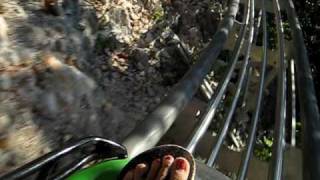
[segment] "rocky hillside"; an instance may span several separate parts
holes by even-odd
[[[91,135],[103,136],[118,141],[122,139],[158,104],[168,91],[184,74],[187,70],[189,65],[213,35],[221,18],[223,3],[206,0],[195,1],[191,0],[78,0],[71,1],[65,0],[45,0],[41,1],[27,0],[1,0],[0,5],[0,173],[7,171],[31,160],[73,139]]]

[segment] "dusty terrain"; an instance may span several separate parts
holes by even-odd
[[[103,136],[109,139],[120,141],[158,104],[172,86],[181,78],[188,69],[188,65],[210,39],[218,26],[223,8],[221,4],[206,0],[197,1],[187,0],[174,1],[166,0],[85,0],[67,1],[1,0],[0,5],[0,173],[7,171],[31,160],[51,150],[62,146],[65,142],[82,137],[93,135]]]

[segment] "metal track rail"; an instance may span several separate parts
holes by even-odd
[[[209,72],[212,64],[216,60],[224,45],[233,26],[236,15],[238,11],[239,0],[231,0],[228,7],[229,7],[221,24],[212,41],[201,56],[198,62],[188,71],[183,79],[179,82],[162,102],[142,123],[136,126],[136,127],[122,143],[128,148],[129,155],[133,156],[156,145],[160,139],[171,126],[179,114],[190,101],[202,82],[207,73]]]
[[[245,39],[245,35],[249,20],[249,16],[250,10],[248,6],[247,5],[245,12],[245,16],[243,25],[241,26],[240,35],[236,42],[233,52],[231,60],[231,65],[230,65],[228,70],[224,75],[223,79],[221,81],[218,85],[216,92],[210,100],[208,104],[208,106],[204,114],[204,115],[200,121],[199,125],[195,130],[192,135],[191,139],[186,147],[187,151],[193,152],[195,149],[199,141],[205,133],[207,130],[209,126],[222,99],[235,68]],[[247,0],[248,2],[251,0]]]
[[[275,127],[274,142],[272,154],[272,159],[270,171],[269,175],[269,179],[278,180],[282,179],[284,153],[285,143],[285,129],[286,121],[285,123],[286,117],[286,63],[284,51],[284,35],[283,24],[281,18],[281,11],[280,7],[279,0],[273,0],[275,15],[278,38],[279,58],[278,70],[277,89],[276,115],[275,116]]]
[[[243,90],[242,97],[240,97],[239,104],[243,110],[246,106],[247,101],[246,103],[246,101],[248,94],[251,78],[251,76],[253,68],[251,62],[252,61],[250,61],[247,67],[247,71],[244,84],[242,88],[243,88]],[[256,27],[255,29],[257,30]]]
[[[314,85],[306,47],[304,43],[303,35],[302,31],[292,0],[285,0],[283,3],[288,14],[288,20],[292,31],[294,48],[294,55],[296,67],[297,81],[297,89],[300,107],[300,118],[302,119],[303,135],[303,180],[311,180],[320,179],[320,120],[319,109],[317,103],[317,98],[316,98]]]
[[[296,83],[295,85],[296,79],[295,68],[295,64],[293,59],[291,59],[290,62],[290,82],[291,89],[290,87],[291,97],[291,135],[290,142],[292,147],[295,147],[296,145],[296,123],[297,125],[296,119],[297,121],[296,115],[297,117],[296,108]]]
[[[243,85],[245,77],[248,72],[247,68],[253,39],[257,39],[257,34],[254,34],[254,29],[258,29],[261,19],[263,30],[263,44],[259,87],[256,102],[256,108],[253,115],[248,142],[248,146],[238,172],[238,180],[244,180],[246,177],[250,160],[253,154],[254,144],[256,140],[256,133],[259,120],[262,109],[263,95],[266,88],[266,72],[268,56],[268,43],[266,5],[266,0],[259,2],[262,8],[259,12],[258,22],[254,27],[254,9],[255,0],[246,0],[247,5],[239,37],[236,42],[228,69],[209,102],[203,117],[193,133],[186,147],[190,152],[194,151],[200,139],[206,132],[225,93],[226,89],[234,70],[240,54],[250,19],[250,32],[249,39],[242,68],[235,95],[231,106],[228,112],[222,131],[209,159],[207,165],[212,166],[216,159],[225,137],[233,115],[236,108],[241,91],[245,86]],[[185,76],[172,90],[164,100],[142,123],[138,125],[122,143],[128,148],[130,156],[133,156],[156,145],[160,139],[166,132],[174,122],[178,115],[191,100],[196,92],[203,82],[212,65],[217,58],[223,47],[233,26],[237,12],[238,12],[239,0],[231,0],[227,11],[220,27],[209,45],[201,56],[198,62],[192,66]],[[300,115],[303,121],[304,179],[308,180],[315,179],[320,179],[320,119],[311,72],[306,49],[303,40],[301,29],[293,5],[292,0],[282,1],[287,11],[289,21],[293,35],[297,81],[297,94],[299,95]],[[275,116],[275,130],[271,165],[269,169],[269,179],[278,180],[282,180],[285,142],[286,108],[287,89],[286,70],[288,65],[285,58],[284,32],[281,17],[279,0],[273,0],[274,11],[277,29],[279,55],[278,68],[276,111]],[[296,136],[294,131],[290,137]]]
[[[241,163],[240,169],[239,170],[237,179],[240,180],[244,180],[246,177],[250,160],[253,153],[254,144],[256,139],[256,135],[257,127],[260,116],[262,100],[263,100],[264,85],[265,79],[267,60],[267,45],[268,38],[267,29],[266,12],[264,2],[265,4],[265,0],[262,0],[262,15],[263,35],[263,49],[261,65],[260,81],[259,85],[257,101],[256,102],[256,107],[250,129],[250,133],[249,138],[247,145],[247,149]]]
[[[225,121],[216,143],[207,162],[207,166],[214,166],[226,136],[235,111],[238,106],[243,109],[248,87],[250,75],[248,68],[252,45],[258,37],[256,32],[259,28],[262,16],[263,43],[259,86],[257,92],[256,107],[251,122],[248,144],[238,172],[237,180],[245,180],[256,140],[256,134],[262,108],[263,97],[267,81],[266,77],[268,57],[267,6],[272,2],[265,0],[260,1],[246,0],[246,6],[239,36],[235,44],[229,66],[213,95],[210,99],[206,110],[187,145],[188,151],[193,152],[200,140],[207,130],[226,91],[230,80],[234,72],[244,43],[246,42],[245,54],[232,103],[227,112]],[[179,114],[192,99],[198,89],[202,89],[208,99],[213,92],[206,77],[224,46],[233,27],[238,10],[240,0],[230,0],[227,12],[211,42],[201,55],[199,59],[186,74],[184,78],[177,84],[159,106],[124,139],[123,143],[127,148],[130,156],[134,156],[156,145],[160,139],[168,130],[175,121]],[[292,113],[292,131],[290,135],[292,145],[296,144],[295,139],[295,132],[296,102],[299,103],[300,108],[297,114],[303,121],[303,180],[320,180],[320,116],[309,62],[301,28],[294,7],[292,0],[282,0],[282,5],[286,11],[292,33],[294,60],[290,64],[291,69]],[[127,152],[124,146],[99,137],[89,137],[67,146],[63,149],[54,151],[31,162],[11,172],[0,177],[0,179],[22,179],[40,172],[37,179],[65,179],[71,174],[96,160],[117,159],[127,158]],[[286,73],[288,65],[285,56],[284,32],[281,14],[280,0],[273,0],[273,6],[276,24],[278,40],[279,58],[277,70],[277,92],[273,149],[268,179],[273,180],[283,180],[283,172],[285,141],[287,84]],[[51,168],[68,155],[75,153],[81,154],[81,159],[68,164],[60,169],[52,176],[48,176]],[[257,6],[262,7],[257,17],[258,21],[255,25],[255,10]],[[298,101],[296,101],[294,82],[297,81],[297,89]],[[243,90],[245,94],[243,100],[238,101]],[[248,30],[248,41],[244,41]]]
[[[216,161],[219,152],[222,146],[224,140],[227,134],[233,115],[237,107],[238,102],[243,85],[245,77],[246,77],[247,69],[251,52],[251,50],[254,34],[254,17],[255,11],[254,13],[255,5],[255,0],[249,0],[248,7],[250,14],[249,35],[247,45],[245,53],[245,56],[241,70],[240,77],[237,84],[236,92],[233,98],[232,104],[227,114],[225,122],[221,131],[218,138],[217,143],[216,143],[210,156],[207,163],[208,166],[213,166]]]
[[[262,3],[262,8],[259,10],[257,19],[255,27],[256,31],[254,35],[253,43],[256,43],[258,38],[260,26],[261,26],[261,22],[262,16],[263,14],[262,9],[265,8],[265,3],[261,1]]]

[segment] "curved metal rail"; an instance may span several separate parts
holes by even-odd
[[[213,166],[216,161],[217,157],[227,133],[234,113],[236,108],[237,108],[238,100],[240,96],[240,93],[242,89],[247,70],[252,45],[254,34],[254,17],[255,11],[254,13],[255,5],[255,0],[249,0],[248,7],[250,14],[249,21],[250,19],[249,30],[249,35],[247,43],[246,52],[245,51],[246,56],[245,56],[241,70],[240,77],[237,84],[236,92],[233,99],[231,106],[227,114],[225,122],[221,131],[218,138],[217,143],[216,143],[210,156],[207,163],[208,166]]]
[[[246,104],[247,102],[246,101],[248,94],[251,78],[251,76],[253,68],[251,63],[250,62],[252,61],[250,61],[247,67],[247,71],[244,84],[242,88],[243,88],[243,94],[239,101],[239,103],[241,107],[241,108],[245,108],[247,104]],[[256,27],[255,29],[257,30]]]
[[[133,156],[141,152],[154,146],[171,126],[178,115],[190,101],[202,82],[205,76],[210,70],[212,64],[216,59],[221,51],[233,26],[236,15],[238,11],[239,0],[231,0],[228,9],[222,22],[212,41],[201,56],[198,62],[188,71],[183,79],[179,82],[162,102],[142,123],[136,126],[136,127],[123,142],[123,143],[127,148],[130,155]]]
[[[266,17],[265,0],[262,0],[263,5],[262,10],[262,15],[263,35],[263,49],[261,65],[260,81],[259,85],[258,96],[256,102],[256,108],[253,117],[252,123],[250,129],[250,133],[246,152],[244,157],[242,160],[239,172],[238,173],[238,180],[244,180],[246,177],[250,160],[253,153],[254,143],[255,143],[257,127],[258,123],[260,117],[259,117],[261,110],[261,104],[263,99],[264,85],[266,71],[267,59],[267,47],[268,43],[267,24]]]
[[[142,123],[138,125],[130,135],[125,139],[123,143],[128,149],[130,155],[133,156],[154,146],[172,125],[179,114],[190,101],[203,81],[206,75],[210,70],[212,64],[216,59],[222,49],[224,44],[235,21],[235,17],[237,13],[239,4],[239,0],[232,0],[220,27],[213,39],[198,61],[188,72],[159,106]],[[313,179],[320,179],[320,123],[319,112],[315,95],[313,82],[311,72],[300,26],[293,5],[292,0],[288,0],[283,3],[288,13],[288,17],[292,32],[295,51],[295,58],[299,100],[301,117],[304,122],[303,126],[304,160],[304,179],[308,180]],[[276,21],[278,37],[278,45],[279,51],[277,97],[275,120],[275,132],[271,167],[268,178],[277,180],[282,178],[283,157],[285,145],[286,103],[287,94],[286,66],[283,25],[282,24],[279,0],[273,0],[274,10]],[[194,151],[197,144],[209,126],[219,104],[222,99],[240,53],[249,20],[249,8],[246,7],[245,19],[240,31],[240,35],[236,43],[229,68],[210,101],[205,113],[190,141],[186,148],[191,152]],[[261,65],[260,81],[256,103],[256,108],[253,115],[248,142],[248,146],[241,164],[238,174],[238,180],[246,179],[249,163],[252,156],[263,98],[263,93],[265,88],[265,77],[267,64],[268,38],[267,32],[266,7],[266,2],[263,0],[261,10],[259,11],[258,22],[255,27],[259,27],[261,15],[262,16],[263,32],[263,51]],[[207,164],[213,165],[223,141],[239,98],[243,84],[244,78],[247,72],[246,68],[250,54],[250,49],[253,37],[258,37],[254,33],[253,28],[253,20],[254,11],[251,11],[250,36],[247,51],[245,51],[245,60],[241,70],[241,75],[237,87],[236,93],[228,113],[225,125],[223,126],[223,130]],[[246,0],[253,10],[254,1]]]
[[[320,118],[318,105],[313,82],[311,70],[302,31],[292,0],[288,0],[283,3],[288,14],[288,19],[291,29],[293,37],[294,50],[294,54],[296,66],[297,82],[297,88],[300,107],[300,117],[303,123],[303,179],[308,180],[320,179]]]
[[[297,129],[296,127],[297,121],[296,115],[297,117],[296,108],[296,83],[295,85],[296,79],[295,68],[295,64],[293,59],[291,59],[290,62],[290,83],[291,89],[290,87],[291,101],[291,135],[290,142],[292,147],[295,147],[296,145],[296,133]]]
[[[274,9],[276,17],[276,24],[278,37],[279,59],[278,69],[277,90],[276,112],[275,121],[275,125],[274,144],[273,146],[271,168],[270,167],[269,179],[278,180],[282,180],[282,172],[284,155],[285,141],[286,105],[286,63],[284,51],[285,51],[284,46],[284,35],[283,24],[281,18],[281,11],[280,7],[279,0],[274,0]]]
[[[268,41],[266,11],[266,0],[262,0],[262,8],[259,12],[258,21],[254,27],[255,0],[246,0],[245,18],[240,31],[240,35],[236,42],[231,59],[230,66],[216,92],[210,100],[207,110],[187,147],[189,151],[193,152],[199,140],[203,136],[211,122],[216,110],[222,99],[235,68],[243,45],[248,26],[249,26],[249,34],[244,59],[232,104],[227,114],[225,122],[216,144],[208,160],[207,165],[212,166],[216,160],[225,138],[241,93],[246,88],[243,84],[246,78],[248,64],[254,37],[258,37],[253,32],[259,27],[261,16],[263,27],[263,51],[261,63],[261,72],[255,111],[251,124],[250,135],[247,148],[238,173],[237,180],[244,180],[246,177],[256,138],[256,134],[265,86],[265,78],[268,55]],[[154,146],[172,125],[179,114],[191,100],[210,70],[213,63],[217,58],[223,47],[234,24],[238,9],[240,0],[230,0],[228,10],[219,28],[212,41],[201,56],[199,61],[190,69],[182,80],[178,83],[169,96],[139,125],[133,131],[122,143],[127,147],[131,157]],[[308,180],[320,179],[320,118],[311,71],[302,33],[292,0],[282,1],[288,16],[293,38],[296,73],[291,73],[293,84],[297,78],[297,94],[299,95],[300,117],[303,121],[303,179]],[[61,150],[54,151],[27,164],[10,173],[3,175],[0,179],[20,179],[46,169],[70,153],[81,151],[84,155],[80,161],[75,161],[64,168],[62,172],[56,172],[52,178],[59,179],[64,179],[72,173],[95,159],[106,159],[127,158],[127,152],[124,146],[99,137],[91,137],[72,144]],[[275,120],[275,131],[271,165],[268,178],[272,180],[279,180],[283,178],[283,169],[285,138],[287,85],[286,74],[287,63],[285,57],[284,33],[280,8],[279,0],[273,0],[274,10],[278,36],[279,62],[278,60],[277,98]],[[38,179],[46,179],[48,172],[38,173]],[[291,95],[291,99],[295,102],[295,95]],[[293,131],[290,137],[294,139],[295,134]],[[212,88],[205,82],[206,88]],[[293,62],[290,67],[294,67]]]
[[[209,126],[222,99],[224,94],[225,94],[227,87],[228,84],[235,69],[245,38],[245,35],[249,20],[249,16],[250,10],[248,6],[247,6],[245,11],[245,15],[244,22],[241,27],[240,34],[239,38],[237,40],[233,51],[231,60],[231,64],[228,70],[224,75],[222,82],[218,84],[218,86],[216,92],[210,100],[208,104],[208,106],[204,114],[204,115],[200,121],[199,125],[195,130],[192,135],[191,139],[186,147],[188,151],[192,152],[195,150],[196,146],[200,140],[207,130]],[[248,2],[251,0],[247,0]]]
[[[51,168],[52,164],[56,164],[58,161],[75,152],[80,152],[84,157],[80,161],[76,161],[70,164],[67,164],[66,169],[61,172],[60,169],[51,179],[63,179],[90,162],[95,159],[109,159],[113,158],[123,159],[127,157],[127,152],[125,147],[121,145],[105,139],[100,137],[89,137],[68,145],[62,149],[55,150],[41,157],[22,166],[11,172],[0,177],[1,180],[8,180],[25,179],[34,174],[43,170],[47,168]],[[38,179],[47,179],[47,173],[43,174],[40,173]],[[89,149],[84,152],[84,148]]]

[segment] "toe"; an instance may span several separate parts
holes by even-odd
[[[147,165],[143,163],[139,164],[136,166],[136,167],[134,171],[134,180],[142,180],[144,175],[147,173],[148,169]]]
[[[156,179],[159,180],[163,180],[167,177],[171,166],[174,161],[174,157],[170,155],[167,155],[163,157],[161,167],[159,171]]]
[[[161,165],[161,160],[159,159],[155,159],[152,163],[150,169],[146,180],[152,180],[156,179],[157,174]]]
[[[171,176],[170,180],[187,180],[190,172],[190,166],[189,161],[182,157],[177,157],[179,158],[176,158],[172,166],[171,175]]]
[[[123,180],[133,180],[134,174],[133,170],[129,171],[124,177]]]

